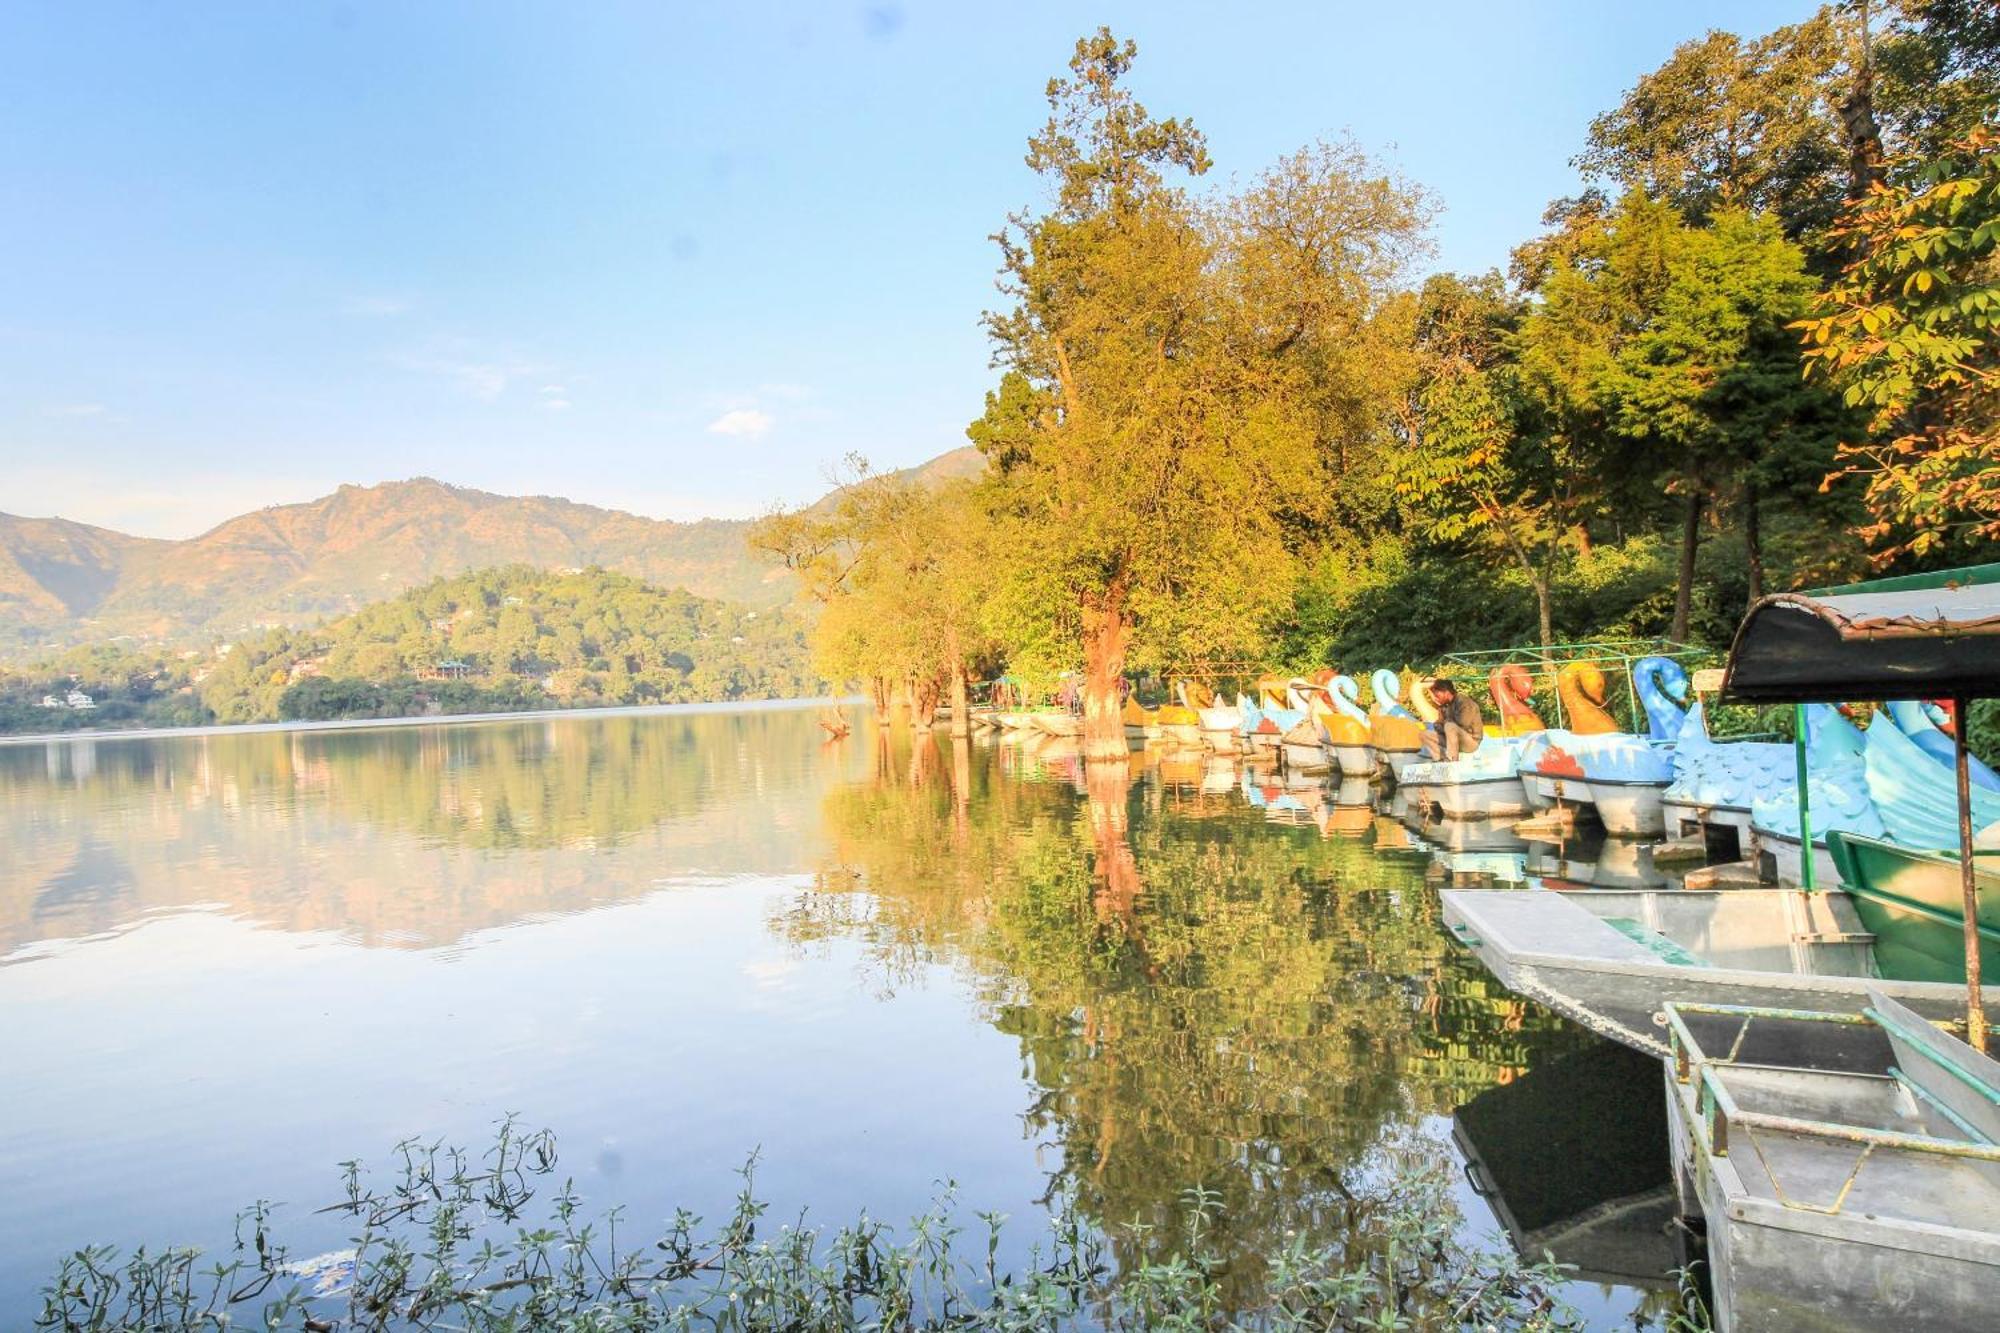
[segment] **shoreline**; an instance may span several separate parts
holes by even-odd
[[[783,711],[817,707],[866,704],[865,696],[853,696],[592,707],[369,718],[265,722],[179,727],[110,728],[0,735],[0,747],[61,742],[173,739],[256,734],[386,729],[515,721],[520,722],[568,718],[661,716],[734,712]]]

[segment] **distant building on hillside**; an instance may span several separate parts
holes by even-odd
[[[72,689],[60,696],[52,693],[43,695],[40,701],[40,706],[45,709],[66,709],[82,711],[94,709],[96,705],[91,695],[78,689]]]
[[[454,659],[438,663],[420,673],[423,679],[460,680],[468,678],[476,674],[476,669],[471,663]]]

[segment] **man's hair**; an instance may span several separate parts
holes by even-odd
[[[1453,695],[1457,694],[1456,684],[1449,678],[1440,677],[1432,681],[1430,687],[1433,691]]]

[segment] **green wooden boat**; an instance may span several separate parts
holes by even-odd
[[[1827,833],[1827,846],[1863,926],[1875,936],[1874,956],[1881,975],[1895,980],[1965,982],[1964,917],[1960,862],[1956,853],[1915,849],[1873,838],[1835,831]],[[2000,983],[2000,849],[1975,850],[1982,985]]]

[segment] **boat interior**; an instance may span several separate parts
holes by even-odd
[[[1692,1128],[1716,1156],[1726,1155],[1745,1191],[1789,1208],[1991,1231],[2000,1227],[2000,1067],[1879,993],[1871,991],[1869,1008],[1855,1016],[1729,1006],[1669,1005],[1676,1095]]]
[[[1644,950],[1653,960],[1682,966],[1796,973],[1802,975],[1864,977],[1874,975],[1871,935],[1864,931],[1847,895],[1837,892],[1806,893],[1792,890],[1589,889],[1561,892],[1560,903],[1598,922],[1599,941],[1609,947],[1613,935]],[[1564,942],[1567,947],[1592,934],[1591,926],[1580,924]]]

